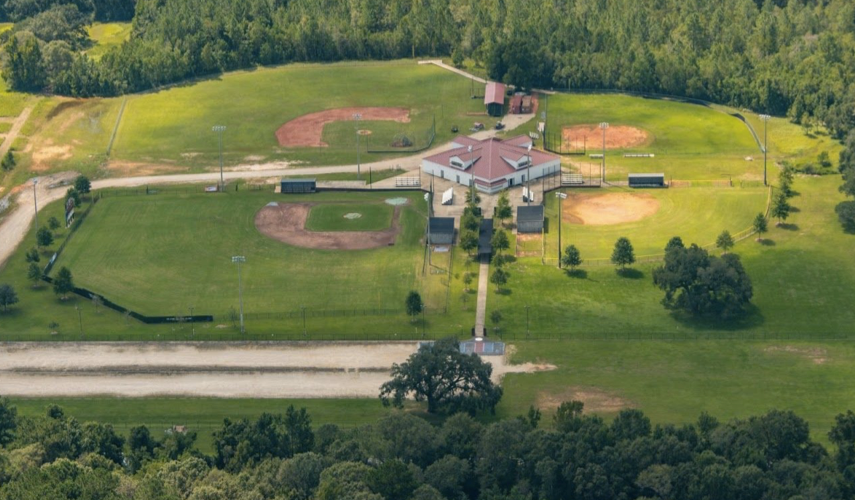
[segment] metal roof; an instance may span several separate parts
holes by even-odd
[[[481,141],[460,137],[454,139],[453,145],[461,145],[447,151],[426,157],[423,159],[444,166],[455,168],[490,182],[501,179],[518,171],[509,161],[517,162],[530,156],[533,168],[551,162],[559,160],[559,156],[534,149],[528,152],[527,147],[533,141],[528,137],[523,135],[503,140],[496,138],[489,138]],[[454,156],[460,159],[467,165],[462,169],[451,165],[451,160]],[[468,147],[472,147],[471,153]],[[474,163],[469,166],[470,161]]]
[[[491,239],[493,235],[493,219],[482,219],[480,224],[479,233],[479,239],[478,252],[479,254],[492,253]]]
[[[519,206],[517,212],[517,223],[522,222],[535,221],[540,222],[544,220],[544,207],[541,205],[534,205],[530,206]]]
[[[485,105],[494,104],[504,105],[505,85],[497,82],[488,82],[486,86],[484,102]]]
[[[627,175],[632,178],[664,178],[665,174],[663,173],[631,173]]]
[[[316,182],[316,178],[289,178],[285,179],[281,179],[281,182],[286,183],[299,183],[312,182]]]
[[[453,234],[454,230],[454,217],[430,217],[429,222],[429,230],[431,234]]]

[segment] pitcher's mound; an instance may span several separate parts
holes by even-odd
[[[659,210],[660,205],[659,200],[648,194],[638,193],[579,194],[575,193],[568,193],[567,199],[562,202],[563,220],[576,224],[589,225],[612,225],[637,221],[653,215]]]
[[[353,120],[353,114],[360,114],[363,121],[372,121],[385,120],[409,123],[409,110],[402,108],[372,107],[354,107],[327,110],[303,115],[284,124],[275,132],[279,145],[285,147],[328,147],[328,144],[322,141],[323,128],[326,124],[339,121]],[[371,131],[361,130],[360,135],[368,135]]]
[[[645,130],[629,126],[616,125],[610,127],[606,130],[605,149],[625,149],[644,145],[650,143],[651,135]],[[598,125],[565,126],[562,130],[562,138],[565,144],[574,149],[581,149],[585,147],[591,151],[602,150],[602,131]]]

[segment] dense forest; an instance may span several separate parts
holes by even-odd
[[[122,19],[128,17],[132,0],[0,0],[0,16],[17,22],[12,32],[6,34],[4,77],[16,90],[45,90],[75,96],[110,95],[139,91],[190,78],[246,67],[302,61],[448,56],[461,63],[466,57],[484,66],[491,78],[527,87],[552,87],[582,89],[625,89],[693,97],[788,117],[797,122],[823,123],[840,139],[855,125],[855,4],[850,0],[613,0],[350,0],[137,0],[131,39],[96,62],[81,53],[81,26],[90,19]]]
[[[74,498],[108,500],[272,500],[339,499],[384,500],[475,499],[506,500],[570,499],[712,499],[751,500],[852,498],[855,488],[855,413],[840,414],[828,437],[837,450],[833,453],[809,439],[808,424],[791,412],[772,411],[762,416],[722,423],[704,414],[692,425],[653,425],[640,410],[624,410],[611,422],[583,413],[583,404],[571,401],[560,406],[548,426],[533,409],[528,416],[484,424],[466,414],[455,414],[437,426],[404,411],[395,411],[374,424],[346,431],[332,424],[312,427],[310,414],[292,407],[283,414],[265,414],[254,420],[226,421],[214,435],[214,454],[208,455],[196,450],[194,430],[133,428],[125,440],[108,423],[82,423],[53,405],[40,417],[20,417],[8,400],[0,400],[0,498],[7,500]]]

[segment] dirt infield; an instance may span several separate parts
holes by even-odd
[[[592,151],[602,149],[602,131],[598,125],[579,125],[575,126],[567,126],[562,129],[562,138],[564,145],[574,149],[581,149],[585,147]],[[648,131],[629,126],[617,125],[608,127],[606,134],[605,149],[625,149],[644,145],[649,143],[652,139]]]
[[[287,244],[304,248],[336,250],[360,250],[378,248],[393,245],[400,230],[399,222],[401,206],[395,206],[391,227],[382,231],[315,232],[306,230],[305,225],[309,212],[314,204],[308,203],[279,203],[275,205],[267,205],[256,214],[255,225],[262,234]]]
[[[384,343],[268,343],[264,342],[152,343],[70,343],[0,343],[0,394],[7,396],[91,396],[102,395],[126,397],[177,396],[233,398],[310,398],[377,397],[381,385],[388,379],[391,364],[404,362],[419,346],[414,342]],[[497,381],[507,373],[525,373],[553,369],[546,365],[509,365],[503,357],[484,357],[494,365],[493,378]]]
[[[410,121],[408,109],[402,108],[374,107],[353,107],[328,110],[307,114],[294,119],[284,124],[275,132],[279,145],[283,147],[328,147],[328,144],[322,141],[322,135],[324,126],[329,123],[340,121],[352,120],[354,114],[361,114],[361,120],[368,121],[387,120],[405,123]]]
[[[659,210],[660,205],[659,200],[646,193],[617,193],[599,194],[569,193],[567,199],[562,203],[563,220],[574,224],[589,225],[611,225],[637,221],[653,215]]]

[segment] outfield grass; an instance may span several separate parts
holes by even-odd
[[[551,134],[559,134],[563,127],[583,124],[594,125],[604,121],[614,126],[621,125],[633,126],[647,131],[653,140],[648,144],[632,148],[607,151],[606,179],[625,182],[627,173],[664,172],[667,178],[686,180],[723,180],[731,177],[736,180],[762,180],[762,162],[749,162],[744,159],[750,156],[757,158],[760,150],[745,124],[733,117],[709,107],[664,99],[651,99],[615,94],[558,94],[548,97],[548,103],[542,103],[542,109],[547,111],[547,131]],[[588,138],[588,153],[600,153],[600,134]],[[622,158],[625,152],[656,154],[654,158]],[[567,161],[598,162],[584,157],[568,157]]]
[[[93,46],[86,50],[86,54],[94,60],[98,60],[109,50],[120,45],[129,39],[132,28],[132,23],[95,23],[85,28],[90,39],[94,42]]]
[[[562,247],[574,243],[587,261],[609,261],[616,239],[626,236],[630,238],[638,259],[663,255],[665,245],[672,236],[680,235],[686,242],[696,243],[702,246],[712,245],[721,231],[728,230],[732,235],[751,228],[753,220],[758,213],[765,212],[769,190],[762,188],[711,188],[682,188],[641,190],[625,188],[610,188],[605,190],[567,189],[561,191],[581,196],[608,194],[628,194],[654,198],[659,204],[658,212],[649,217],[633,222],[610,225],[585,225],[572,223],[565,219],[562,224]],[[545,214],[549,231],[545,235],[545,258],[553,264],[557,264],[558,244],[558,198],[550,195],[546,200]]]
[[[309,231],[380,231],[391,227],[394,209],[391,205],[381,202],[368,204],[364,203],[330,204],[320,204],[311,208],[305,226]],[[346,214],[359,214],[360,218],[345,218]]]
[[[456,124],[462,129],[478,117],[465,116],[467,112],[484,112],[480,101],[470,99],[467,80],[432,66],[420,66],[411,61],[378,63],[299,64],[231,73],[212,79],[153,93],[134,96],[129,100],[114,149],[114,159],[147,162],[169,162],[203,168],[214,164],[218,153],[217,136],[211,132],[211,125],[226,125],[224,148],[227,165],[245,162],[249,156],[267,161],[284,159],[324,165],[356,163],[356,136],[353,124],[336,124],[325,136],[331,143],[329,148],[280,148],[275,137],[276,130],[285,122],[311,112],[350,106],[379,106],[410,108],[410,123],[364,122],[359,127],[373,132],[369,139],[361,142],[362,160],[366,162],[389,157],[367,153],[369,144],[388,144],[397,132],[427,131],[435,116],[437,124],[437,144],[452,138],[451,126]]]
[[[770,164],[787,161],[799,167],[803,167],[808,164],[813,164],[820,171],[818,157],[822,151],[828,152],[832,165],[826,170],[836,172],[840,152],[843,145],[829,136],[826,131],[821,128],[813,129],[809,135],[801,126],[792,123],[787,118],[773,117],[768,122],[767,136],[769,144],[768,157]],[[753,127],[762,141],[764,137],[764,124],[757,114],[751,113],[744,113],[745,118]],[[777,169],[772,167],[772,174],[777,176]],[[762,158],[762,154],[757,156],[758,160]]]

